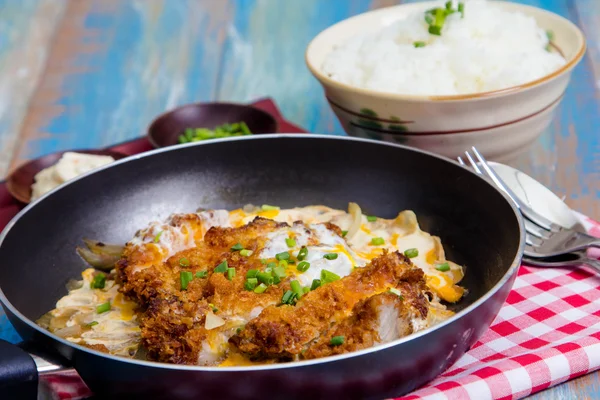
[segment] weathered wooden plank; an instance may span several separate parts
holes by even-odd
[[[55,27],[62,17],[66,3],[49,0],[29,0],[21,1],[1,0],[0,5],[0,145],[0,177],[5,175],[18,139],[22,121],[27,110],[30,98],[37,84],[39,76],[43,70]]]
[[[229,18],[227,2],[167,1],[162,0],[142,1],[126,1],[112,0],[102,1],[78,0],[68,2],[67,14],[57,31],[47,67],[34,96],[21,132],[21,143],[12,162],[12,167],[28,158],[60,149],[98,147],[143,135],[151,119],[166,109],[186,102],[213,99],[225,27]]]
[[[564,383],[527,397],[528,400],[594,400],[600,398],[600,379],[598,373],[592,373]]]
[[[327,104],[320,85],[312,76],[306,67],[304,59],[304,52],[310,40],[326,27],[350,16],[367,10],[371,2],[364,0],[329,0],[325,3],[318,0],[306,0],[299,2],[271,0],[261,1],[233,0],[234,20],[228,31],[228,39],[223,60],[223,71],[217,98],[221,100],[245,101],[262,96],[270,96],[274,98],[286,117],[314,132],[334,134],[343,134],[343,130]]]
[[[519,2],[546,9],[568,18],[582,29],[588,40],[589,47],[585,57],[578,67],[574,69],[571,81],[561,104],[557,109],[553,123],[528,154],[522,156],[514,165],[535,177],[561,196],[566,195],[566,201],[571,207],[595,218],[600,218],[600,202],[597,201],[600,195],[600,166],[598,159],[600,148],[600,136],[596,133],[600,122],[600,92],[598,87],[600,58],[599,42],[600,34],[598,28],[600,3],[584,0],[577,1],[569,0],[523,0]]]

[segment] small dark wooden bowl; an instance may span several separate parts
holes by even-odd
[[[161,115],[152,122],[148,129],[148,139],[155,148],[165,147],[178,144],[178,137],[188,128],[205,128],[212,129],[222,124],[228,123],[245,122],[253,134],[275,133],[278,129],[277,121],[268,113],[252,106],[230,103],[196,103],[186,105],[176,108]]]
[[[97,155],[104,155],[113,157],[116,160],[128,157],[125,154],[109,150],[65,150],[40,157],[27,162],[16,169],[6,178],[6,185],[7,189],[12,196],[23,203],[29,203],[31,200],[31,187],[34,182],[35,175],[42,170],[57,163],[63,154],[67,152],[72,152]]]

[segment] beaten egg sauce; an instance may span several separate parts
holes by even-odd
[[[439,303],[439,299],[452,303],[459,301],[465,295],[465,289],[457,285],[462,280],[464,273],[462,267],[446,259],[440,239],[421,230],[413,211],[404,211],[394,219],[375,218],[362,215],[357,219],[347,212],[322,206],[310,206],[283,210],[271,207],[265,210],[249,207],[232,211],[220,210],[201,211],[195,214],[174,214],[165,223],[153,222],[146,228],[137,232],[135,236],[128,244],[130,251],[137,251],[145,261],[138,268],[164,261],[180,251],[195,247],[212,226],[231,227],[240,227],[258,216],[289,224],[269,233],[264,247],[260,251],[260,257],[272,261],[277,253],[288,252],[296,257],[303,246],[309,248],[306,260],[311,266],[305,273],[290,269],[302,286],[309,286],[313,280],[319,278],[322,270],[326,269],[342,277],[349,275],[354,268],[361,268],[386,250],[403,252],[409,249],[416,249],[418,254],[410,260],[424,271],[427,285],[436,296],[431,303],[429,323],[436,323],[453,315]],[[82,273],[83,280],[80,287],[71,291],[57,303],[57,308],[50,313],[64,322],[65,327],[81,324],[85,326],[78,335],[65,337],[70,342],[103,345],[112,354],[131,356],[139,346],[140,334],[137,305],[118,292],[118,285],[109,280],[105,289],[91,289],[90,285],[95,271],[89,268]],[[203,357],[218,359],[225,353],[228,357],[219,365],[224,366],[254,365],[240,354],[229,353],[226,345],[227,337],[216,329],[206,342]],[[332,222],[343,231],[342,237],[321,223]],[[97,313],[97,307],[108,301],[111,305],[109,312]],[[226,325],[226,329],[235,329],[235,325],[245,322],[231,320],[232,326]],[[324,254],[335,253],[336,259],[325,259]],[[355,227],[357,220],[361,225],[351,234],[346,233]],[[448,270],[444,271],[437,268],[446,263]],[[254,317],[261,312],[263,308],[257,307]],[[302,221],[306,226],[292,224],[296,221]],[[286,239],[293,239],[294,245],[290,246]]]

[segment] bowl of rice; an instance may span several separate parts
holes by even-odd
[[[349,135],[401,143],[454,158],[473,144],[492,160],[508,161],[529,147],[551,122],[554,110],[561,100],[570,79],[571,72],[584,55],[586,48],[584,35],[578,27],[563,17],[538,8],[509,2],[482,0],[420,2],[378,9],[346,19],[326,29],[313,39],[306,50],[306,60],[309,70],[322,84],[328,102]]]

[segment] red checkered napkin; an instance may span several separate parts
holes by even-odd
[[[474,346],[448,370],[425,386],[400,399],[404,400],[503,399],[518,399],[600,368],[600,273],[586,267],[572,268],[538,268],[522,265],[506,302],[490,328]],[[578,215],[591,234],[600,237],[600,223],[583,216]]]

